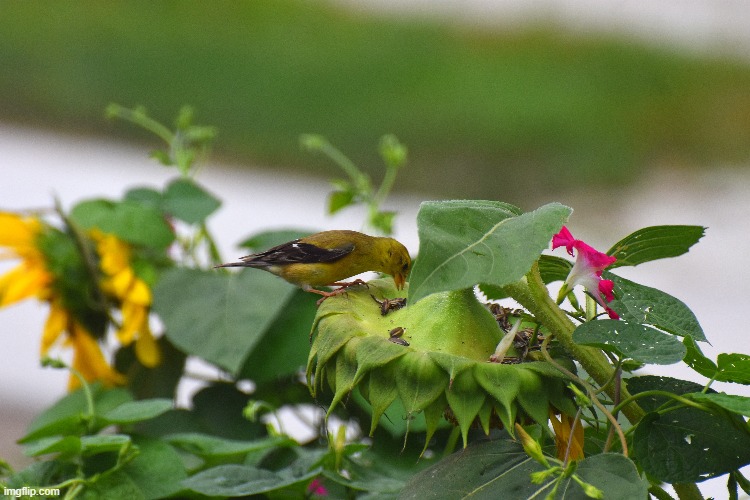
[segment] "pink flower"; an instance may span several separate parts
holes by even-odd
[[[307,488],[307,492],[308,496],[328,496],[328,490],[323,486],[322,482],[319,478],[315,478],[310,483]]]
[[[582,285],[587,291],[605,310],[611,319],[619,319],[617,313],[610,308],[606,303],[614,299],[613,290],[613,281],[601,279],[602,271],[615,262],[616,258],[598,251],[581,240],[576,240],[564,225],[560,232],[553,236],[552,243],[553,250],[559,247],[564,246],[570,255],[574,255],[573,250],[577,251],[576,260],[558,296],[558,304],[576,285]]]

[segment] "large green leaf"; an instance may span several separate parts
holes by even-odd
[[[310,350],[309,335],[316,312],[316,296],[297,288],[287,302],[283,314],[279,314],[267,330],[262,341],[258,342],[245,361],[241,371],[240,378],[248,378],[259,384],[275,380],[280,377],[293,375],[306,365],[308,355]]]
[[[167,271],[154,289],[153,308],[165,324],[166,334],[172,343],[186,352],[200,357],[221,367],[236,375],[247,357],[279,315],[284,313],[287,302],[295,289],[269,273],[247,270],[236,273],[179,268]],[[289,340],[307,343],[306,338]]]
[[[545,248],[549,246],[551,238],[564,225],[572,210],[558,203],[548,204],[532,212],[520,214],[517,208],[504,203],[485,201],[444,201],[440,202],[425,202],[421,205],[418,217],[420,243],[419,258],[415,264],[410,281],[409,300],[411,304],[432,293],[467,288],[480,283],[496,286],[503,286],[518,280],[526,274]]]
[[[645,262],[682,255],[688,251],[690,247],[697,243],[704,234],[706,228],[699,226],[669,225],[663,226],[654,226],[641,229],[627,236],[615,244],[607,251],[608,255],[615,256],[617,260],[610,268],[622,266],[634,266]]]
[[[531,483],[530,474],[545,469],[527,455],[519,443],[506,439],[474,443],[460,452],[451,455],[435,465],[413,476],[399,496],[401,500],[412,499],[469,499],[473,500],[507,498],[517,500],[543,498],[552,491],[554,475],[541,484]],[[609,453],[591,456],[578,464],[577,473],[582,480],[593,485],[604,492],[604,498],[627,500],[646,497],[647,484],[640,478],[633,462],[620,454]],[[564,499],[588,499],[582,489],[572,478],[564,479],[555,498]]]
[[[227,459],[261,451],[267,451],[277,447],[288,446],[294,442],[287,438],[278,436],[249,441],[232,440],[206,434],[196,433],[179,433],[166,436],[163,440],[178,448],[205,459],[210,458],[218,458]]]
[[[161,440],[148,438],[141,436],[134,436],[134,441],[138,448],[138,455],[130,462],[122,470],[139,489],[146,499],[162,498],[173,495],[183,489],[181,482],[187,475],[182,461],[176,451],[169,445]]]
[[[175,237],[174,233],[160,210],[150,205],[128,200],[117,202],[101,199],[83,201],[72,208],[70,215],[71,220],[83,229],[88,230],[96,228],[105,233],[112,233],[121,239],[130,243],[159,248],[165,248],[173,242]]]
[[[722,414],[712,414],[693,408],[682,408],[663,414],[653,412],[647,414],[637,425],[633,440],[633,452],[638,462],[649,475],[659,480],[670,483],[698,482],[736,470],[750,463],[750,434],[743,419]]]
[[[614,320],[598,320],[586,322],[578,326],[573,334],[573,338],[576,343],[595,346],[600,348],[643,363],[666,364],[671,364],[679,362],[685,357],[686,348],[677,338],[644,325],[628,323],[624,321]]]
[[[205,470],[194,475],[183,482],[183,486],[193,491],[210,496],[223,496],[234,497],[254,495],[281,489],[299,483],[308,481],[317,475],[320,471],[314,470],[310,472],[302,472],[298,474],[284,474],[280,471],[274,472],[245,465],[226,464]]]
[[[604,272],[602,277],[612,280],[614,284],[614,294],[616,299],[609,304],[620,316],[623,320],[635,323],[648,324],[676,335],[689,336],[698,341],[706,341],[704,333],[693,312],[682,302],[676,298],[657,289],[641,285],[608,272]]]
[[[107,423],[94,421],[87,425],[89,410],[84,391],[80,389],[67,395],[36,417],[29,426],[27,434],[19,442],[26,443],[40,438],[61,435],[81,435],[88,431],[95,430],[99,427],[103,427]],[[94,418],[100,416],[120,405],[133,399],[126,389],[105,389],[99,384],[92,384],[91,389],[94,406]]]

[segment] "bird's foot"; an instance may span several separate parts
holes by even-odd
[[[349,287],[357,285],[363,285],[368,287],[367,283],[360,279],[357,279],[351,282],[339,282],[331,283],[330,286],[338,286],[341,288],[328,292],[311,288],[307,291],[318,294],[323,296],[316,303],[317,306],[320,306],[327,298],[345,293]]]

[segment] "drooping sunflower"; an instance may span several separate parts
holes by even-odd
[[[39,217],[0,212],[0,259],[21,261],[13,268],[0,277],[0,308],[31,298],[35,298],[49,305],[49,312],[42,335],[40,346],[41,356],[46,356],[52,347],[59,344],[73,349],[73,366],[89,381],[97,380],[109,385],[125,384],[125,377],[109,365],[99,342],[104,340],[115,311],[119,309],[122,319],[117,332],[118,339],[124,346],[136,340],[136,355],[145,366],[155,366],[160,360],[159,352],[148,325],[148,317],[151,293],[147,285],[137,277],[131,266],[129,246],[112,235],[94,231],[88,237],[55,228]],[[78,377],[71,376],[68,388],[73,389],[79,386]]]
[[[465,446],[469,429],[475,426],[488,433],[491,427],[503,426],[513,434],[514,423],[535,421],[546,428],[551,414],[575,415],[575,404],[562,388],[567,381],[561,372],[546,362],[530,358],[507,363],[494,362],[493,353],[504,335],[495,317],[476,298],[472,289],[432,294],[415,304],[393,310],[382,303],[403,305],[405,293],[397,290],[385,280],[375,280],[360,289],[351,289],[346,295],[329,299],[320,306],[312,330],[314,338],[308,361],[307,380],[313,395],[318,397],[329,388],[333,393],[329,413],[356,388],[371,406],[371,434],[382,416],[398,399],[407,413],[406,418],[420,413],[424,415],[426,426],[426,445],[444,417],[459,427]]]

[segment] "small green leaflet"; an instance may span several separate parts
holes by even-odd
[[[718,381],[736,383],[750,385],[750,356],[738,353],[725,353],[719,354],[716,363],[705,356],[695,342],[690,337],[686,337],[683,342],[687,349],[687,354],[685,358],[686,364],[705,377]]]
[[[623,266],[632,266],[659,259],[678,256],[688,252],[689,248],[699,241],[703,236],[706,228],[701,226],[675,225],[665,225],[663,226],[654,226],[643,228],[625,237],[610,248],[606,253],[617,258],[616,262],[609,267],[613,268]]]

